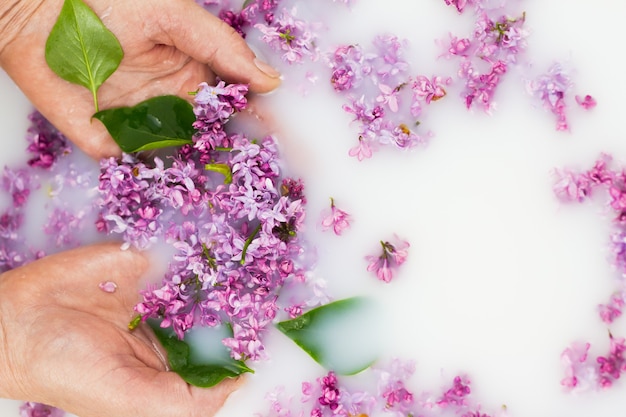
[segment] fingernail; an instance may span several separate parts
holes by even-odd
[[[274,68],[268,64],[256,58],[255,57],[254,62],[254,63],[258,69],[264,73],[268,76],[272,78],[279,78],[281,74]]]

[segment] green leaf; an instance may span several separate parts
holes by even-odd
[[[172,146],[179,146],[192,143],[192,137],[195,132],[193,125],[195,118],[192,105],[188,102],[176,96],[168,95],[155,97],[142,102],[132,107],[123,107],[108,109],[98,112],[93,116],[103,123],[113,138],[124,152],[129,153]]]
[[[228,184],[232,183],[232,171],[230,166],[226,164],[220,163],[212,163],[208,164],[205,164],[205,170],[219,173],[224,176],[224,184]]]
[[[121,45],[113,33],[107,29],[95,13],[82,0],[65,0],[58,18],[47,40],[45,48],[45,58],[48,65],[55,73],[65,80],[88,88],[93,95],[95,108],[98,112],[97,91],[104,82],[118,67],[124,55]]]
[[[372,317],[373,310],[365,298],[355,297],[333,302],[316,308],[296,318],[278,323],[277,328],[292,340],[321,365],[340,374],[349,375],[355,374],[367,368],[375,361],[378,355],[376,343],[371,343],[376,336],[376,332],[371,323],[375,322]],[[375,334],[373,339],[371,332]]]
[[[159,341],[167,353],[167,357],[171,370],[177,373],[189,384],[200,387],[211,387],[217,384],[226,378],[233,378],[247,372],[254,373],[254,371],[245,365],[244,361],[237,361],[231,358],[225,359],[215,359],[211,362],[199,363],[193,360],[191,355],[192,349],[188,343],[183,340],[179,340],[175,334],[160,327],[158,321],[148,320],[148,323],[153,330]]]

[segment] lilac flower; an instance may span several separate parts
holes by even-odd
[[[421,97],[415,94],[412,101],[405,87],[412,82],[408,74],[409,66],[403,56],[403,49],[406,43],[387,33],[373,38],[373,52],[364,51],[360,45],[340,45],[330,54],[326,56],[328,64],[332,71],[330,82],[337,93],[346,95],[346,103],[342,106],[344,110],[354,116],[354,121],[358,128],[358,144],[349,150],[349,155],[357,157],[360,161],[372,156],[374,150],[378,150],[378,145],[391,145],[401,149],[408,149],[426,142],[426,137],[411,130],[407,126],[420,125],[413,119],[421,115],[422,111],[420,103]],[[431,95],[427,92],[423,93],[431,102],[434,97],[444,97],[438,84]],[[434,77],[433,81],[438,83],[441,77]]]
[[[392,88],[385,84],[380,83],[378,86],[380,90],[381,94],[376,97],[376,102],[381,103],[389,108],[392,112],[396,113],[399,109],[399,104],[398,99],[399,88]]]
[[[427,104],[445,97],[446,93],[444,86],[450,84],[452,80],[448,77],[445,79],[439,76],[434,76],[430,79],[424,76],[420,75],[413,80],[411,87],[416,98],[423,99]]]
[[[470,382],[466,379],[459,376],[456,376],[453,381],[453,386],[444,392],[443,396],[436,402],[440,407],[457,406],[463,406],[467,404],[467,400],[466,398],[470,393],[471,391],[469,386]]]
[[[562,131],[570,129],[569,128],[566,112],[566,108],[565,97],[572,85],[571,80],[559,63],[552,65],[546,73],[533,80],[527,81],[527,89],[529,93],[540,100],[545,108],[555,115],[557,120],[556,130]]]
[[[368,271],[373,271],[380,280],[384,282],[389,283],[393,278],[395,271],[405,262],[408,255],[408,247],[410,246],[408,242],[401,240],[396,235],[394,244],[387,241],[380,241],[382,248],[382,253],[377,256],[368,255],[365,259],[370,262],[367,268]]]
[[[27,129],[27,140],[29,144],[26,150],[34,155],[31,158],[28,162],[28,166],[42,168],[46,170],[52,168],[58,157],[71,153],[71,148],[67,139],[46,119],[39,112],[35,111],[28,115],[32,125]]]
[[[575,98],[576,102],[582,107],[586,110],[589,110],[595,107],[597,104],[596,100],[590,95],[586,95],[583,97],[576,95]]]
[[[99,287],[103,292],[110,293],[114,293],[117,289],[118,287],[116,283],[112,281],[104,281],[100,283],[99,282]]]
[[[336,235],[341,235],[345,230],[349,228],[352,220],[350,215],[346,212],[336,207],[335,203],[333,198],[331,198],[331,204],[330,209],[326,210],[322,212],[322,230],[326,231],[332,228]]]
[[[226,133],[224,126],[234,114],[244,108],[246,101],[243,95],[247,88],[219,83],[213,87],[203,84],[196,95],[196,133],[193,146],[183,147],[176,155],[169,158],[168,166],[159,158],[144,162],[125,155],[122,161],[105,161],[101,178],[101,192],[102,218],[109,233],[123,233],[127,242],[151,243],[152,239],[163,238],[174,250],[168,269],[160,285],[151,286],[142,292],[143,301],[134,308],[142,319],[160,318],[162,327],[171,327],[180,339],[195,325],[217,326],[228,322],[234,334],[222,341],[232,357],[241,360],[261,360],[266,356],[263,338],[265,330],[280,309],[276,302],[277,295],[286,280],[305,274],[294,261],[303,251],[297,235],[303,225],[305,196],[302,181],[282,176],[276,143],[271,136],[252,141],[244,135]]]
[[[153,180],[161,177],[163,171],[162,164],[159,162],[152,168],[128,155],[124,155],[122,161],[118,161],[114,158],[105,159],[101,160],[101,171],[99,188],[100,197],[96,202],[97,206],[101,207],[101,217],[105,221],[106,229],[109,233],[119,233],[123,235],[127,243],[141,249],[149,248],[163,231],[163,226],[159,219],[162,211],[157,202],[162,194],[159,182]]]
[[[384,400],[386,409],[397,411],[402,415],[412,414],[411,410],[414,402],[414,395],[406,386],[406,382],[414,372],[414,362],[403,362],[395,358],[387,368],[377,368],[376,371],[378,375],[378,393]]]
[[[338,382],[334,372],[330,371],[329,373],[318,381],[321,386],[321,394],[318,399],[319,404],[323,407],[326,407],[335,414],[340,414],[342,410],[342,407],[340,403],[341,399],[341,394],[337,386]]]
[[[273,23],[276,11],[281,2],[278,0],[254,0],[247,2],[247,6],[241,11],[241,15],[248,21],[253,22],[260,22],[262,21],[268,24],[272,24]]]
[[[11,195],[14,207],[18,208],[25,205],[31,192],[31,188],[35,187],[35,182],[30,173],[25,169],[14,170],[5,166],[1,181],[2,188]]]
[[[626,231],[620,229],[611,235],[611,247],[614,258],[614,263],[622,278],[626,278]]]
[[[443,42],[445,50],[442,55],[448,58],[454,58],[459,60],[458,77],[465,82],[465,88],[462,94],[463,101],[468,109],[474,106],[479,106],[489,113],[495,106],[495,94],[510,66],[517,63],[519,55],[526,49],[526,40],[528,33],[524,27],[525,14],[518,18],[511,18],[505,15],[501,15],[495,19],[490,17],[496,13],[502,13],[502,10],[485,11],[483,2],[446,0],[446,4],[455,6],[460,13],[469,5],[475,5],[477,14],[473,33],[471,37],[458,37],[451,34],[448,42]],[[487,70],[483,70],[486,64]]]
[[[361,47],[358,45],[341,45],[327,58],[329,67],[333,70],[330,81],[335,91],[339,92],[351,90],[360,86],[364,76],[368,75],[370,71],[369,64],[366,63]]]
[[[230,10],[221,10],[218,16],[244,38],[246,37],[246,33],[245,29],[250,23],[245,14],[241,12],[237,13]]]
[[[614,320],[621,316],[624,307],[626,303],[623,293],[617,293],[612,295],[608,303],[599,305],[598,308],[600,316],[603,322],[607,324],[611,324]]]
[[[481,106],[485,111],[490,112],[493,108],[494,97],[496,90],[500,83],[502,75],[507,72],[507,64],[503,61],[498,60],[494,62],[489,62],[490,66],[490,71],[485,73],[480,73],[468,62],[463,63],[459,73],[461,77],[466,79],[466,90],[464,94],[466,107],[469,109],[475,104]]]
[[[194,125],[200,132],[204,126],[217,122],[223,123],[229,119],[233,114],[242,110],[247,104],[247,100],[246,95],[248,91],[248,87],[240,84],[234,84],[226,85],[224,81],[218,80],[217,85],[213,86],[209,85],[205,82],[200,84],[198,90],[194,95],[194,100],[196,104],[194,111],[198,120]]]
[[[564,387],[569,390],[585,390],[602,388],[605,389],[611,387],[616,380],[620,378],[622,372],[626,371],[626,358],[624,358],[624,353],[626,349],[626,344],[624,338],[616,338],[609,334],[609,352],[604,356],[598,356],[593,364],[589,359],[590,343],[575,343],[564,351],[561,357],[563,363],[565,367],[565,377],[561,382]]]
[[[33,402],[24,402],[20,407],[20,417],[63,417],[67,414],[64,411],[54,407],[39,403]]]
[[[80,232],[85,226],[83,221],[86,214],[85,210],[79,210],[75,211],[59,208],[55,208],[49,216],[48,221],[43,227],[44,232],[49,235],[57,247],[68,247],[80,244],[79,238]]]
[[[576,201],[581,202],[591,195],[592,185],[589,180],[589,178],[585,175],[575,173],[570,170],[555,170],[554,173],[556,180],[553,189],[556,196],[561,200],[566,202],[571,201]]]
[[[390,34],[385,34],[374,37],[373,44],[377,52],[372,56],[370,64],[379,81],[387,81],[398,77],[402,77],[407,73],[409,66],[403,56],[403,49],[406,45],[406,41],[402,41],[395,36]]]
[[[364,159],[372,157],[372,150],[375,149],[371,146],[369,141],[362,136],[360,136],[357,145],[349,150],[349,155],[355,157],[360,161]]]
[[[626,350],[626,342],[624,338],[615,338],[610,333],[610,346],[609,353],[605,356],[600,356],[596,359],[598,366],[600,387],[605,388],[610,387],[614,382],[616,380],[620,378],[622,372],[626,371],[626,358],[624,358],[624,353]]]
[[[475,0],[444,0],[447,6],[448,5],[454,5],[459,13],[463,13],[466,7],[475,4]]]
[[[282,52],[282,59],[289,64],[301,63],[306,56],[313,61],[317,60],[319,53],[316,44],[317,35],[314,33],[315,28],[310,24],[302,20],[296,19],[296,9],[294,8],[290,11],[284,8],[281,14],[274,17],[273,21],[269,24],[259,23],[254,26],[262,33],[261,39],[275,50]]]

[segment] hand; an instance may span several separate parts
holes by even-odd
[[[190,387],[175,373],[166,371],[163,358],[149,329],[142,326],[131,333],[127,326],[133,315],[132,307],[138,300],[138,282],[147,265],[147,259],[132,250],[121,251],[118,244],[100,244],[50,256],[0,275],[0,397],[45,403],[83,417],[205,417],[214,415],[238,384],[238,380],[226,380],[217,386],[209,389]],[[115,282],[118,288],[112,294],[101,290],[99,284],[106,281]]]
[[[120,41],[125,55],[118,69],[100,88],[98,98],[100,109],[133,105],[156,95],[175,94],[190,100],[189,92],[195,91],[201,81],[212,81],[217,76],[228,82],[249,83],[251,92],[267,92],[277,87],[280,81],[278,73],[256,58],[243,39],[229,26],[197,5],[194,0],[86,0],[88,4]],[[90,119],[95,111],[91,94],[86,88],[68,83],[54,74],[47,66],[44,53],[45,42],[60,12],[63,0],[0,0],[0,64],[38,110],[80,148],[93,158],[117,155],[121,152],[100,121]]]

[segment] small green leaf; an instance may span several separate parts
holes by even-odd
[[[351,375],[360,372],[370,366],[378,356],[378,352],[372,352],[372,336],[371,332],[376,333],[372,315],[373,311],[366,299],[359,297],[354,297],[333,302],[316,308],[296,318],[278,323],[277,328],[292,340],[321,365],[340,374]]]
[[[65,0],[58,18],[47,40],[45,48],[45,58],[48,65],[55,73],[65,80],[88,88],[93,95],[95,108],[98,112],[97,91],[104,82],[118,67],[124,55],[121,45],[113,33],[107,29],[95,13],[82,0]]]
[[[123,107],[108,109],[98,112],[93,116],[103,123],[113,138],[124,152],[129,153],[172,146],[179,146],[192,143],[192,137],[195,131],[192,124],[196,121],[191,103],[176,96],[169,95],[155,97],[142,102],[132,107]]]
[[[232,171],[229,165],[221,163],[211,163],[209,164],[205,164],[205,170],[219,173],[224,176],[224,184],[228,184],[232,183]]]
[[[179,340],[175,334],[160,327],[158,322],[148,319],[148,323],[153,330],[159,341],[167,353],[167,359],[172,370],[178,374],[189,384],[200,387],[211,387],[217,384],[226,378],[233,378],[247,372],[254,373],[254,371],[245,365],[244,361],[238,361],[231,358],[225,359],[216,359],[212,362],[202,363],[197,363],[192,360],[191,347],[183,340]]]

